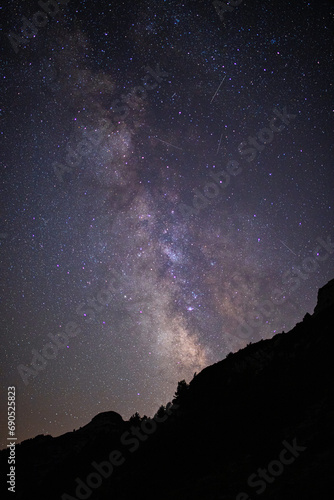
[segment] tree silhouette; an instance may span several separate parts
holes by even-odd
[[[164,405],[161,405],[155,415],[156,417],[160,418],[164,417],[166,413],[166,409]]]
[[[143,419],[140,416],[138,412],[134,412],[136,413],[134,414],[130,417],[129,422],[133,425],[139,425]]]
[[[189,388],[189,385],[184,379],[178,382],[178,384],[177,389],[174,396],[173,402],[177,402],[180,403],[184,400]]]

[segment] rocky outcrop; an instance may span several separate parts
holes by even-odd
[[[315,315],[329,307],[333,305],[334,303],[334,279],[330,280],[326,285],[319,289],[318,293],[317,304],[314,310],[314,315]]]

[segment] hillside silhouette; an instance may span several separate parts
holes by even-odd
[[[80,429],[55,438],[41,435],[23,442],[16,447],[17,471],[15,499],[58,499],[126,500],[131,499],[188,500],[248,500],[257,498],[275,500],[328,500],[334,497],[334,397],[334,361],[334,279],[318,291],[318,301],[313,314],[306,313],[305,318],[290,331],[248,346],[196,374],[189,384],[184,381],[179,382],[172,402],[159,408],[154,418],[142,417],[136,413],[128,422],[114,411],[101,413]],[[7,470],[7,451],[0,451],[1,471]]]

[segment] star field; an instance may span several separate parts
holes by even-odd
[[[152,417],[159,406],[171,400],[178,383],[246,345],[291,328],[316,306],[317,290],[333,277],[333,38],[333,3],[244,1],[220,18],[212,2],[141,1],[137,3],[77,2],[70,0],[32,37],[19,44],[9,33],[22,37],[22,15],[30,20],[40,7],[12,2],[4,10],[1,129],[1,204],[0,208],[2,372],[3,388],[17,386],[17,435],[20,441],[43,433],[55,436],[84,425],[99,412],[113,410],[128,418],[136,411]],[[51,351],[44,367],[32,367],[34,352],[41,354],[52,335],[67,337],[63,346]]]

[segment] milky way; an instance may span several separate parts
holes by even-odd
[[[83,425],[100,411],[115,410],[128,419],[135,411],[149,415],[172,399],[178,380],[190,380],[196,372],[250,343],[290,328],[315,307],[317,290],[333,277],[333,242],[332,98],[333,64],[332,49],[333,7],[329,4],[242,2],[220,18],[212,2],[154,2],[149,0],[136,3],[63,5],[58,14],[15,50],[7,34],[20,33],[22,16],[31,19],[35,11],[25,5],[7,6],[3,74],[4,104],[1,117],[3,143],[1,161],[3,165],[0,239],[2,263],[2,376],[5,386],[17,386],[18,440],[47,432],[55,436]],[[41,354],[50,337],[62,333],[68,340],[41,369],[33,365],[34,352]],[[68,323],[75,324],[76,334],[70,337]],[[22,376],[22,366],[31,371]]]

